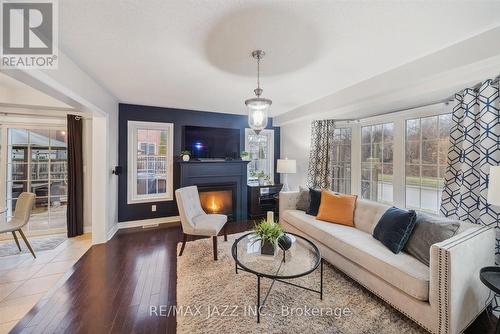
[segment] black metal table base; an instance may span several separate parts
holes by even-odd
[[[320,289],[318,290],[313,289],[293,283],[286,281],[283,279],[275,278],[271,278],[264,275],[254,273],[247,270],[241,267],[239,267],[236,263],[235,268],[236,274],[238,274],[238,270],[240,270],[251,273],[257,276],[257,308],[256,312],[257,316],[257,323],[260,323],[260,317],[261,309],[264,305],[273,287],[275,282],[279,282],[309,291],[317,293],[320,295],[320,300],[324,299],[323,298],[323,258],[321,258],[320,265]],[[261,278],[268,278],[272,280],[272,282],[262,302],[260,301],[261,297],[260,291],[261,291],[260,285],[261,281]]]

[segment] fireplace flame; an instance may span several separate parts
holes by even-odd
[[[199,194],[202,207],[205,212],[215,214],[232,214],[232,192],[229,190],[224,190],[220,191],[214,190],[216,191],[210,191],[200,192]]]
[[[210,203],[209,208],[211,211],[211,212],[215,212],[214,213],[218,211],[220,207],[216,202],[215,196],[212,196],[211,199]]]

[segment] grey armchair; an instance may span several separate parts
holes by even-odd
[[[201,205],[197,187],[195,186],[190,186],[175,190],[176,199],[179,211],[183,233],[183,241],[179,255],[182,256],[185,246],[187,240],[189,235],[202,236],[212,236],[213,244],[214,260],[217,260],[217,236],[224,227],[224,241],[227,241],[227,233],[226,228],[227,216],[219,214],[206,214],[203,210]]]
[[[19,196],[16,202],[15,211],[13,216],[10,221],[4,223],[0,223],[0,233],[6,233],[11,232],[20,252],[21,248],[16,233],[18,231],[34,258],[37,258],[32,248],[22,230],[22,227],[26,225],[29,221],[32,209],[35,199],[35,194],[27,192],[22,192]]]

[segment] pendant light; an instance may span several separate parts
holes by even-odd
[[[252,57],[257,60],[257,87],[254,91],[256,97],[245,100],[245,104],[248,110],[248,123],[251,129],[253,129],[256,134],[258,134],[267,127],[269,109],[272,102],[270,99],[261,98],[262,92],[264,91],[260,87],[260,60],[265,56],[265,52],[261,50],[256,50],[252,52]]]

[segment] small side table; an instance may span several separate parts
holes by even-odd
[[[500,294],[500,267],[496,266],[489,266],[481,269],[479,274],[481,282],[485,285],[496,294]],[[496,328],[495,333],[500,334],[500,320],[498,320]],[[493,309],[494,310],[498,308],[496,305]]]

